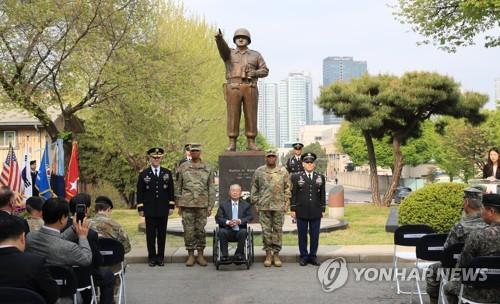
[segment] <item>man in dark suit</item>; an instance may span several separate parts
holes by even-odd
[[[32,160],[31,162],[30,160],[30,172],[32,184],[32,196],[39,196],[39,191],[37,187],[35,185],[38,172],[36,169],[36,164],[37,166],[36,160]]]
[[[182,165],[184,162],[192,160],[191,159],[190,144],[185,144],[184,149],[184,155],[182,159],[177,162],[175,170],[176,181],[178,180],[179,176],[178,170],[181,164]]]
[[[147,246],[149,263],[149,267],[160,266],[164,266],[164,255],[166,236],[166,232],[168,217],[173,211],[175,207],[174,188],[173,177],[171,171],[160,166],[161,160],[165,151],[161,148],[152,148],[147,151],[151,165],[143,170],[139,175],[137,185],[137,206],[140,215],[145,217]],[[156,242],[158,246],[156,250]]]
[[[293,151],[294,154],[288,159],[286,163],[286,167],[287,171],[291,174],[299,173],[304,171],[301,158],[302,149],[304,145],[301,143],[294,143],[292,146],[294,150]]]
[[[15,194],[9,187],[5,186],[1,186],[0,189],[0,216],[5,215],[14,215],[15,208],[16,204],[16,198]],[[30,231],[28,222],[24,219],[19,217],[23,224],[25,234],[28,234]]]
[[[230,198],[228,201],[220,203],[216,216],[216,223],[220,226],[219,234],[221,253],[222,251],[221,261],[228,261],[228,241],[237,241],[238,245],[235,254],[235,262],[240,262],[244,260],[244,247],[247,234],[247,223],[253,219],[251,211],[251,205],[247,202],[241,199],[241,186],[237,184],[234,184],[230,186],[229,194]]]
[[[300,265],[304,267],[308,263],[318,266],[319,264],[316,259],[316,255],[318,247],[320,229],[320,225],[322,214],[325,210],[326,199],[325,194],[325,179],[324,175],[314,172],[316,156],[314,153],[305,153],[302,157],[303,164],[305,171],[291,176],[292,188],[291,209],[292,213],[292,217],[296,219],[297,223],[298,237],[300,256]],[[308,241],[307,237],[308,231],[310,236],[310,249],[308,253],[307,246]]]
[[[51,277],[44,258],[34,254],[24,253],[25,247],[25,238],[23,222],[19,218],[9,215],[0,216],[0,287],[23,288],[33,290],[42,296],[47,303],[55,303],[59,296],[59,289],[56,283]]]

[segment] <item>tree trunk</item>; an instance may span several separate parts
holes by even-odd
[[[403,155],[400,150],[401,146],[401,141],[396,136],[393,140],[393,155],[394,153],[393,173],[391,181],[383,196],[382,205],[387,207],[391,204],[395,191],[399,184],[400,179],[402,170],[404,163],[404,159]]]
[[[380,206],[382,205],[379,194],[378,172],[377,169],[376,159],[373,142],[372,137],[367,132],[363,132],[363,134],[367,148],[369,164],[370,168],[370,176],[372,196],[372,200],[375,205]]]

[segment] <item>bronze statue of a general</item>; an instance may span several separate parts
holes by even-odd
[[[227,106],[227,132],[229,139],[229,145],[226,151],[236,151],[236,142],[239,135],[239,129],[242,104],[245,121],[245,134],[247,138],[247,150],[259,150],[255,143],[255,139],[257,135],[257,119],[258,95],[257,82],[258,78],[266,77],[269,71],[263,58],[259,52],[249,49],[248,46],[251,42],[251,37],[248,30],[242,28],[235,31],[233,41],[236,45],[236,49],[229,48],[223,37],[220,29],[215,37],[217,46],[221,57],[225,63],[227,83],[224,86],[224,93]]]

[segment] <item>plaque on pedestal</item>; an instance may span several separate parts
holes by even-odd
[[[219,156],[219,202],[225,201],[229,199],[229,188],[231,184],[237,183],[242,187],[242,191],[246,191],[250,192],[251,188],[251,181],[254,173],[257,168],[265,164],[265,153],[262,151],[243,151],[239,152],[225,152]],[[257,219],[254,206],[252,208],[254,215],[254,220]]]

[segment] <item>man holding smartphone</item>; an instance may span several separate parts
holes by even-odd
[[[164,266],[164,254],[166,238],[166,232],[168,216],[172,213],[175,207],[174,196],[174,186],[173,177],[171,171],[160,166],[164,151],[162,148],[156,147],[148,150],[147,153],[149,158],[150,166],[144,169],[139,175],[137,185],[137,205],[140,216],[145,217],[148,258],[150,267],[159,266]]]

